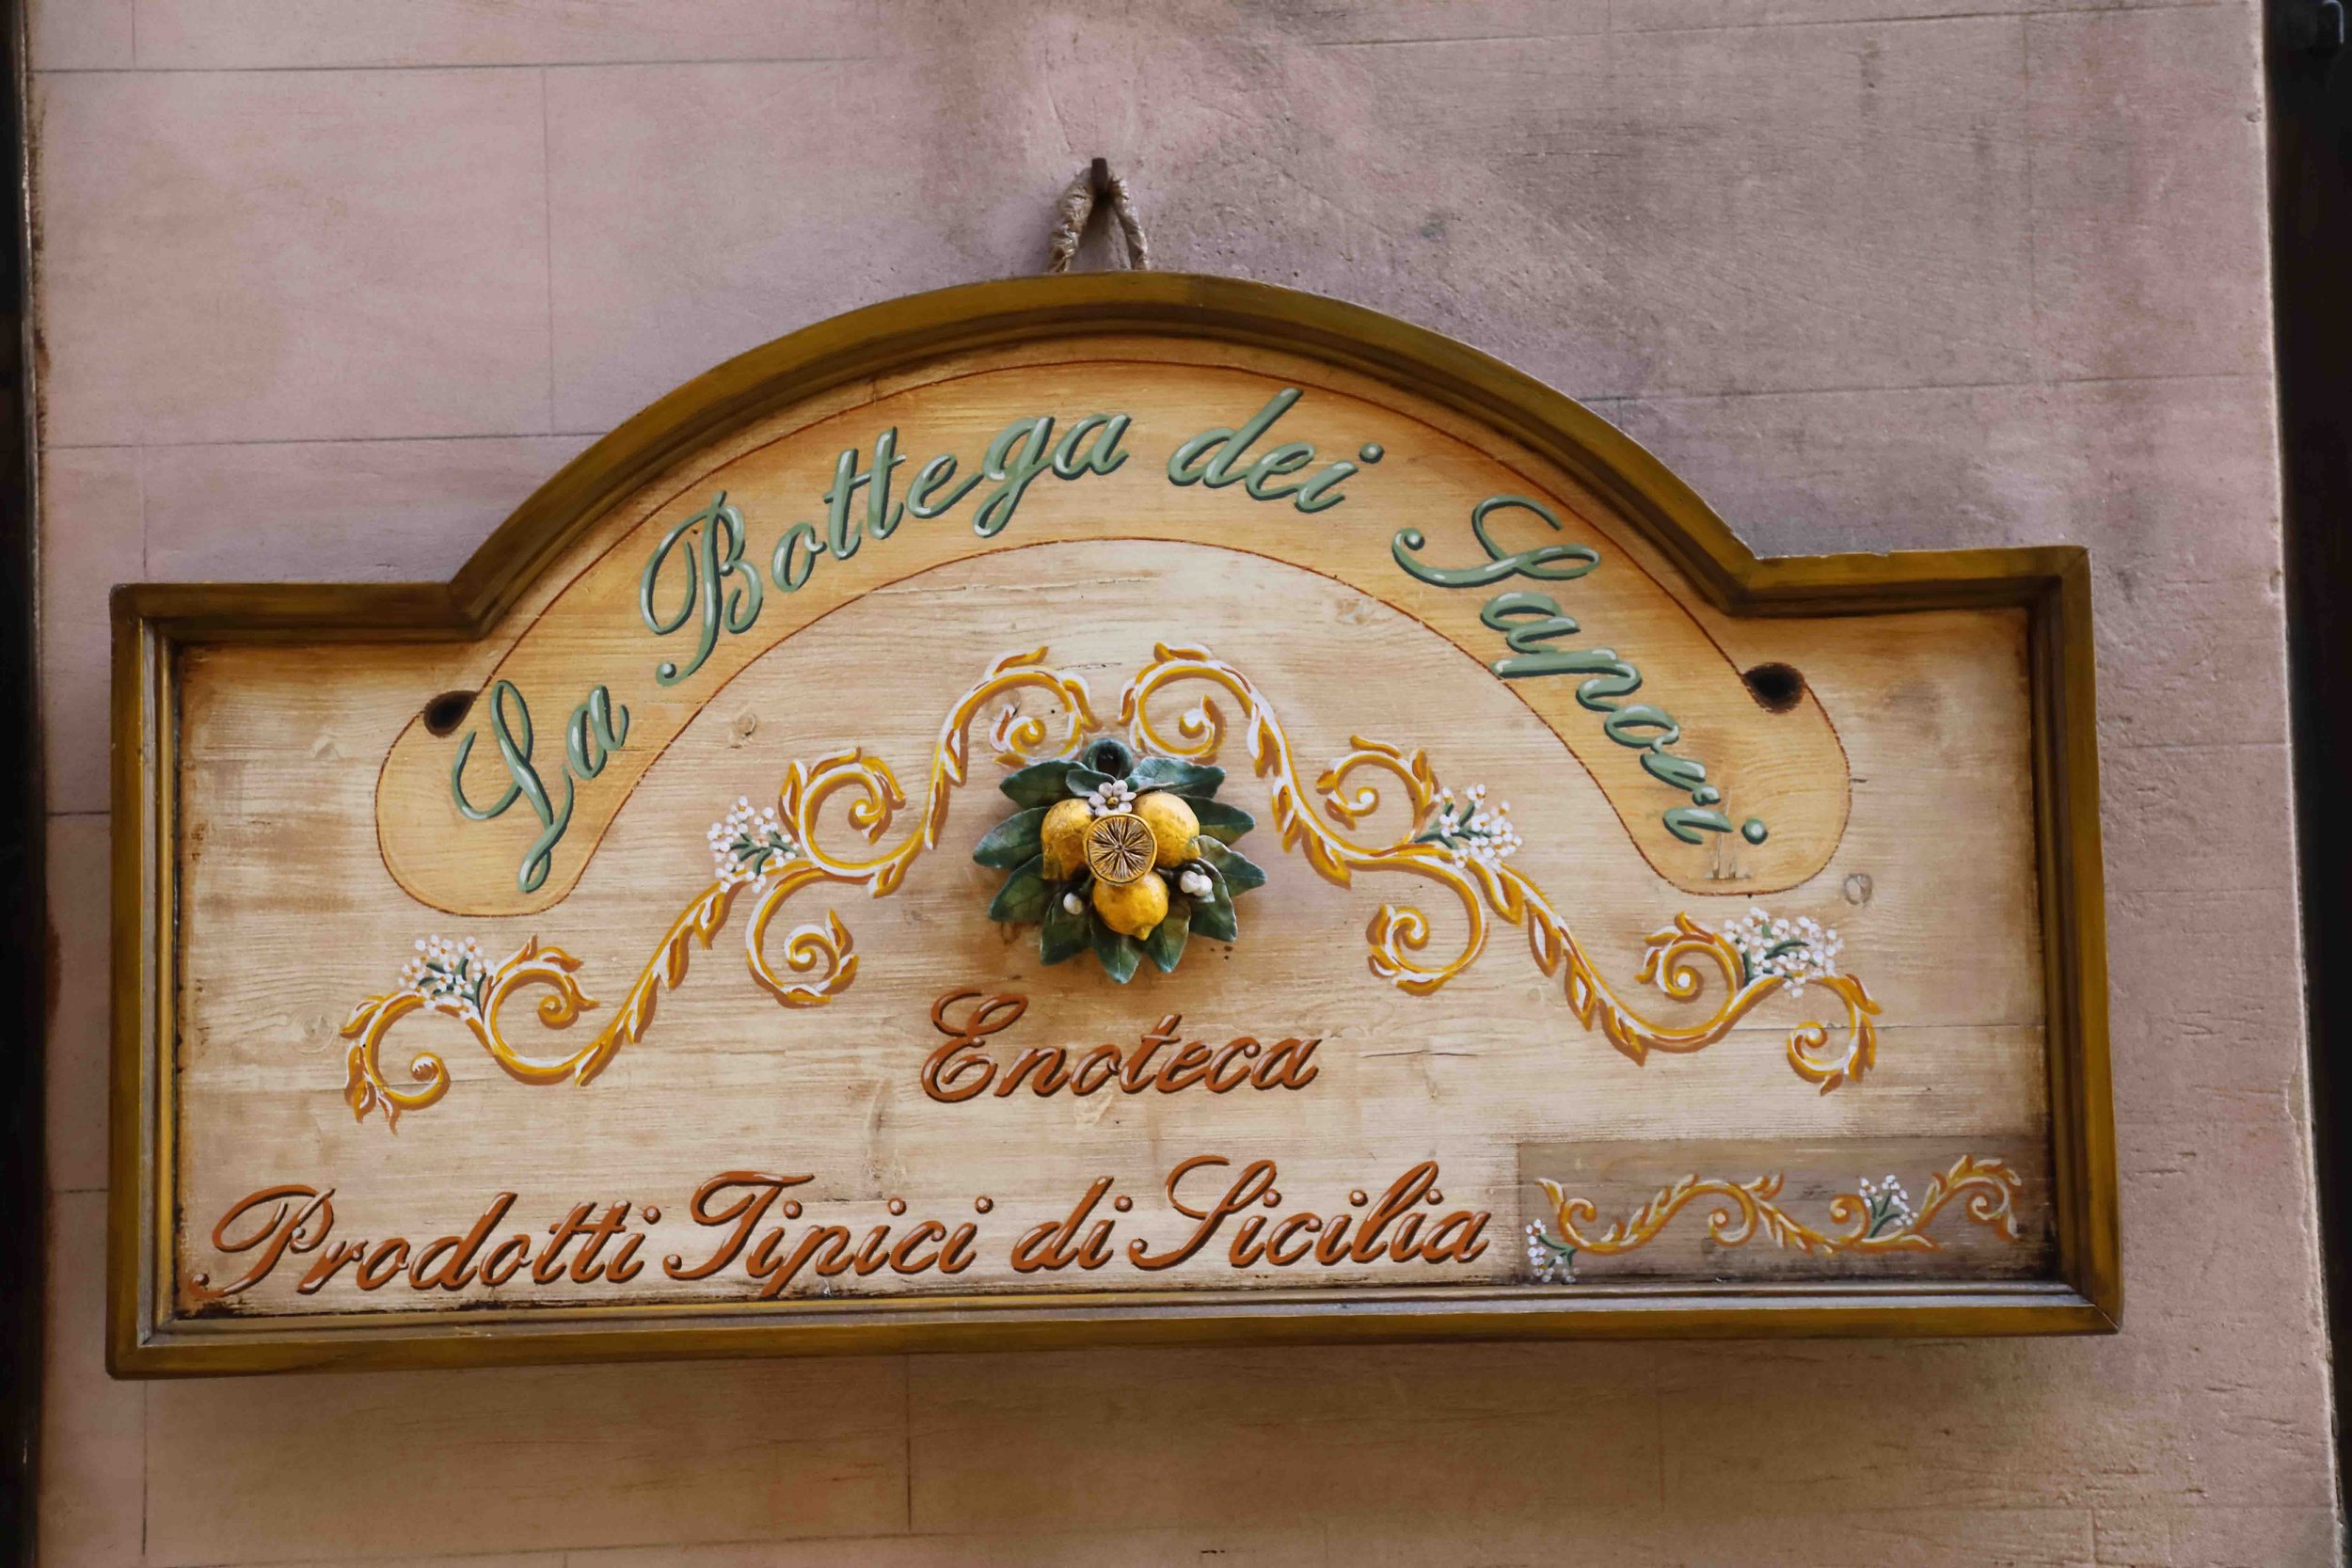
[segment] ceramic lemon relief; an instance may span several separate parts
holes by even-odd
[[[1231,846],[1256,825],[1249,814],[1214,799],[1225,778],[1221,768],[1165,756],[1138,757],[1126,744],[1108,737],[1089,745],[1077,759],[1042,762],[1010,774],[1000,787],[1021,809],[985,835],[974,852],[976,862],[1011,872],[987,911],[996,922],[1041,925],[1041,957],[1051,965],[1089,948],[1112,978],[1124,984],[1147,956],[1163,974],[1176,970],[1191,933],[1231,942],[1239,939],[1233,897],[1263,884],[1264,872]]]

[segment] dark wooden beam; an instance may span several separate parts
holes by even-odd
[[[2352,1366],[2352,816],[2335,795],[2352,766],[2352,53],[2342,48],[2342,9],[2309,0],[2271,0],[2265,46],[2271,156],[2271,236],[2292,717],[2311,1075],[2324,1268],[2336,1384],[2339,1492],[2352,1491],[2342,1425],[2344,1370]]]

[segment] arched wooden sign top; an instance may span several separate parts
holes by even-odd
[[[1738,878],[1760,895],[1796,885],[1826,865],[1845,825],[1850,791],[1835,728],[1796,672],[1762,692],[1642,563],[1624,521],[1609,532],[1600,502],[1528,453],[1378,402],[1378,387],[1295,355],[1221,353],[1216,365],[1179,343],[1077,338],[1048,356],[1030,345],[902,369],[903,388],[803,425],[763,421],[759,443],[640,499],[644,515],[519,633],[477,688],[494,694],[453,725],[419,719],[389,752],[376,814],[387,865],[419,900],[456,914],[532,913],[567,895],[637,779],[739,671],[833,609],[955,561],[1042,544],[1125,537],[1222,547],[1316,570],[1428,626],[1516,692],[1599,784],[1622,829],[1661,877],[1692,893]],[[558,753],[576,716],[594,739],[628,726],[622,744],[596,739],[593,779]],[[1452,670],[1382,671],[1385,682],[1456,679]],[[905,655],[937,655],[913,624]]]
[[[1369,311],[1234,280],[1114,274],[982,285],[878,306],[756,349],[654,404],[549,481],[448,586],[135,586],[118,593],[116,1365],[126,1371],[1243,1336],[2101,1329],[2118,1310],[2085,571],[2062,549],[1762,562],[1641,449],[1569,401],[1460,345]]]

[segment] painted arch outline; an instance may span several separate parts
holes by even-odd
[[[1843,752],[1829,717],[1802,684],[1770,705],[1684,602],[1724,601],[1755,562],[1710,512],[1636,446],[1579,405],[1470,350],[1387,317],[1256,284],[1136,275],[974,286],[870,309],[760,348],[672,393],[577,460],[516,514],[450,587],[492,622],[478,679],[453,695],[458,722],[435,724],[427,704],[387,754],[376,800],[379,836],[389,870],[421,902],[461,914],[536,913],[566,895],[639,778],[736,673],[842,603],[977,553],[1070,540],[1130,537],[1243,549],[1332,577],[1415,619],[1490,667],[1539,644],[1483,612],[1502,593],[1569,612],[1575,646],[1639,667],[1640,696],[1596,704],[1575,678],[1514,679],[1512,689],[1600,786],[1630,841],[1662,879],[1693,894],[1724,892],[1723,847],[1688,818],[1745,823],[1750,842],[1731,843],[1742,893],[1768,893],[1811,878],[1836,850],[1851,803]],[[969,473],[1005,422],[1041,413],[1070,427],[1112,409],[1131,419],[1119,469],[1030,487],[1008,525],[983,534],[972,522],[977,500],[833,558],[820,543],[834,458],[895,432],[904,482],[931,452],[958,455]],[[1200,429],[1243,425],[1270,397],[1297,400],[1254,451],[1291,442],[1327,455],[1389,454],[1348,480],[1345,503],[1308,515],[1229,486],[1170,484],[1168,452]],[[720,635],[698,658],[695,631],[658,638],[645,570],[664,541],[726,531],[705,515],[724,497],[753,601],[735,592]],[[1438,586],[1401,566],[1400,538],[1424,541],[1416,558],[1458,570],[1499,550],[1588,546],[1600,567],[1570,583],[1535,571],[1471,590]],[[564,776],[565,721],[593,690],[631,726],[590,779]],[[481,742],[526,714],[547,798],[513,798],[514,751]],[[1660,730],[1705,775],[1686,800],[1655,752]],[[788,594],[772,547],[812,524],[818,546],[792,555],[803,580]],[[1512,501],[1481,523],[1481,500]]]

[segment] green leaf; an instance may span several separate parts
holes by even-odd
[[[1150,934],[1143,943],[1143,950],[1161,973],[1172,973],[1181,959],[1189,930],[1190,900],[1181,896],[1171,896],[1168,913]]]
[[[1197,844],[1200,858],[1221,876],[1230,894],[1235,895],[1264,885],[1266,875],[1263,870],[1238,851],[1203,834]]]
[[[1070,762],[1057,760],[1041,763],[1016,770],[1000,781],[1000,790],[1023,807],[1049,806],[1066,796],[1065,780],[1073,766]]]
[[[1256,822],[1248,813],[1229,804],[1208,800],[1196,800],[1190,802],[1200,822],[1201,834],[1229,844],[1253,830]]]
[[[973,853],[973,859],[980,864],[1002,869],[1013,869],[1028,859],[1041,856],[1041,827],[1049,808],[1038,806],[1018,813],[1000,823],[981,839]]]
[[[1141,950],[1132,939],[1113,931],[1097,919],[1089,922],[1093,951],[1105,971],[1115,981],[1123,985],[1131,979],[1140,961]]]
[[[1069,769],[1065,785],[1066,793],[1073,797],[1085,796],[1112,782],[1114,777],[1079,766],[1072,765]]]
[[[1168,789],[1179,794],[1204,800],[1214,797],[1224,781],[1225,773],[1221,768],[1162,756],[1151,756],[1139,762],[1129,776],[1129,783],[1139,790],[1151,788]]]
[[[1041,873],[1041,856],[1033,856],[1013,872],[991,904],[988,913],[992,920],[1006,923],[1034,923],[1042,919],[1051,891]]]
[[[1238,927],[1231,895],[1221,873],[1212,866],[1210,870],[1212,888],[1210,897],[1194,900],[1189,925],[1191,932],[1207,938],[1232,942],[1238,939]]]
[[[1074,913],[1063,907],[1063,895],[1075,890],[1075,882],[1048,886],[1048,899],[1043,916],[1041,939],[1041,959],[1047,964],[1058,963],[1089,947],[1090,941],[1090,914],[1084,905]]]

